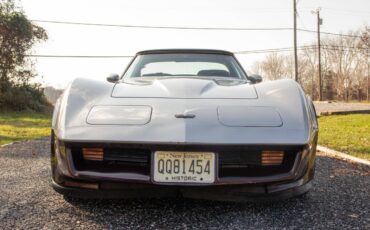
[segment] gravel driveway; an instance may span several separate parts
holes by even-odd
[[[33,141],[19,143],[0,148],[0,229],[118,229],[138,228],[145,229],[256,229],[286,228],[291,229],[305,228],[338,229],[370,229],[370,169],[362,167],[339,160],[320,155],[317,160],[317,172],[313,190],[304,197],[269,204],[237,203],[228,203],[180,199],[142,200],[114,200],[102,201],[64,200],[62,196],[53,191],[49,184],[50,175],[49,166],[49,139],[42,139]]]

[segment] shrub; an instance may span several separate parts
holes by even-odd
[[[51,106],[45,97],[42,90],[39,85],[35,84],[26,84],[24,85],[12,86],[8,87],[4,92],[0,92],[0,110],[5,111],[21,111],[25,110],[42,112],[51,110]]]

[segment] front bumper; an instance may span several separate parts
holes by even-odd
[[[183,184],[177,185],[159,184],[152,181],[150,174],[144,175],[139,173],[121,172],[112,173],[92,171],[82,171],[77,169],[74,164],[71,151],[69,147],[52,145],[52,155],[51,159],[52,171],[52,186],[56,191],[65,195],[84,198],[122,198],[145,197],[176,197],[180,196],[185,197],[218,200],[228,200],[232,201],[249,200],[272,200],[288,198],[293,196],[297,196],[306,192],[310,189],[312,180],[314,175],[314,170],[316,146],[316,140],[313,144],[305,146],[296,156],[290,171],[274,175],[253,177],[227,177],[223,178],[217,177],[214,184],[200,185],[189,185]],[[195,150],[190,147],[186,146],[186,150]],[[158,145],[152,148],[159,149]],[[202,148],[211,148],[206,146],[202,146]],[[196,150],[200,147],[193,146]],[[58,143],[52,139],[52,143]],[[160,146],[161,150],[166,146]],[[167,146],[166,148],[172,149],[172,147]],[[231,147],[227,147],[229,151]]]

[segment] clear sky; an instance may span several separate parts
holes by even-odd
[[[292,0],[158,0],[22,0],[20,3],[29,19],[114,24],[161,26],[207,27],[249,27],[253,28],[278,27],[293,27]],[[292,31],[211,31],[187,30],[148,29],[113,27],[84,26],[42,23],[37,23],[48,31],[49,40],[37,45],[34,50],[34,54],[67,55],[133,55],[139,50],[162,48],[206,48],[223,49],[231,51],[254,50],[287,47],[293,47]],[[299,14],[298,23],[299,28],[316,30],[316,17],[310,12],[318,7],[322,8],[321,12],[323,20],[322,31],[338,33],[357,29],[365,25],[370,25],[370,0],[299,0],[297,6]],[[63,58],[35,58],[37,71],[44,84],[62,88],[75,77],[83,77],[103,80],[111,73],[122,73],[130,59],[125,58],[105,59]],[[247,72],[254,61],[263,59],[264,54],[237,55]],[[312,33],[298,32],[298,45],[303,45],[316,40],[316,34]]]

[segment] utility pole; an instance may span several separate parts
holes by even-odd
[[[299,82],[298,73],[298,62],[297,45],[297,15],[296,0],[293,0],[293,5],[294,23],[294,53],[295,71],[295,81]]]
[[[319,87],[319,101],[322,101],[322,78],[321,61],[321,49],[320,32],[320,27],[322,24],[322,20],[320,17],[320,12],[321,8],[319,8],[315,11],[312,11],[312,13],[317,15],[317,42],[318,60],[318,69]]]
[[[370,101],[369,94],[369,86],[370,70],[370,58],[369,60],[370,54],[370,47],[368,47],[367,52],[367,99],[368,103]]]

